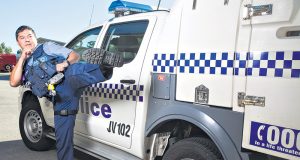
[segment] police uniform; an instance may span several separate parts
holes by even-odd
[[[81,63],[76,63],[68,66],[64,72],[64,80],[56,86],[56,95],[53,100],[54,106],[54,114],[55,130],[56,142],[57,154],[58,160],[73,160],[73,134],[75,123],[76,115],[78,110],[79,100],[81,94],[84,88],[92,84],[106,80],[102,73],[97,64]],[[31,89],[35,92],[32,92],[40,97],[45,96],[43,88],[44,86],[44,82],[52,76],[51,70],[56,70],[55,64],[51,66],[41,67],[46,62],[53,61],[53,59],[58,63],[62,62],[68,57],[72,50],[55,44],[56,43],[48,42],[41,45],[38,45],[32,55],[25,63],[25,70],[24,68],[25,76],[25,81],[31,83]]]

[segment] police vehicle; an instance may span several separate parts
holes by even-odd
[[[114,68],[111,79],[86,88],[81,97],[74,138],[75,148],[101,159],[125,160],[142,159],[165,159],[169,160],[182,159],[224,159],[228,160],[269,159],[300,159],[300,125],[299,121],[300,103],[300,0],[176,0],[170,10],[154,10],[149,6],[123,1],[114,1],[108,10],[117,16],[100,25],[93,26],[79,34],[66,45],[80,54],[88,48],[94,47],[122,54],[126,63],[120,68]],[[53,145],[53,104],[44,98],[38,99],[27,87],[21,87],[20,102],[20,130],[23,140],[28,147],[34,150],[47,150]]]

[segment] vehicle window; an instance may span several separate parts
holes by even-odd
[[[71,49],[75,51],[76,52],[81,55],[86,49],[93,48],[97,39],[98,36],[100,32],[102,27],[99,27],[91,29],[79,35],[69,43],[66,47]]]
[[[135,57],[138,51],[149,22],[145,20],[141,21],[136,21],[127,23],[115,24],[111,25],[108,30],[105,36],[103,46],[102,44],[102,49],[120,54],[123,56],[125,64],[126,63],[128,63],[132,61]]]

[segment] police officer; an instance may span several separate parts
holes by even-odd
[[[54,43],[49,42],[42,44],[37,44],[36,34],[32,28],[28,26],[20,26],[16,31],[16,39],[19,46],[22,49],[22,53],[16,65],[11,73],[10,80],[10,84],[12,87],[16,87],[25,83],[28,83],[34,94],[40,97],[46,96],[44,88],[46,88],[44,81],[52,77],[54,72],[52,74],[51,70],[55,70],[55,73],[62,72],[64,73],[64,80],[56,86],[56,95],[53,99],[54,107],[54,113],[55,131],[57,154],[59,160],[73,160],[73,134],[80,95],[85,87],[92,84],[103,81],[107,79],[101,71],[99,65],[104,61],[99,61],[99,59],[104,58],[107,60],[107,64],[111,67],[115,66],[119,67],[123,65],[121,58],[115,55],[114,56],[107,54],[99,49],[91,49],[85,53],[85,57],[89,62],[93,62],[97,64],[84,63],[76,63],[80,58],[78,54],[67,48],[57,45]]]

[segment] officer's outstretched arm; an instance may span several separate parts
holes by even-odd
[[[56,69],[58,72],[62,72],[63,71],[71,64],[75,63],[79,61],[80,57],[76,52],[72,51],[69,55],[67,59],[65,59],[67,60],[63,62],[56,65]]]
[[[72,51],[69,55],[67,59],[71,65],[72,64],[78,62],[80,59],[80,57],[76,52]]]

